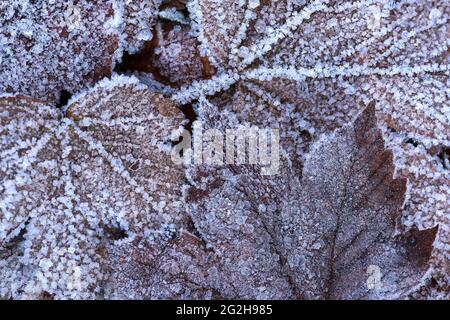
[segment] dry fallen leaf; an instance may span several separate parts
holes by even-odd
[[[406,191],[406,178],[394,178],[393,156],[391,151],[385,149],[381,132],[376,126],[375,107],[372,103],[355,121],[353,125],[347,125],[330,135],[325,135],[313,145],[305,161],[301,188],[294,196],[281,214],[288,218],[283,227],[287,236],[282,240],[282,244],[289,244],[286,249],[288,263],[297,284],[308,298],[356,299],[367,298],[398,299],[404,297],[419,284],[427,269],[437,229],[422,231],[411,231],[406,234],[397,234]],[[367,285],[368,276],[367,271],[370,267],[380,271],[379,286],[372,290]],[[422,246],[419,252],[417,245]]]
[[[45,1],[11,1],[0,4],[0,135],[0,298],[217,299],[450,299],[449,166],[450,135],[448,27],[449,7],[445,1],[407,0],[313,1],[109,0],[60,3]],[[261,165],[192,166],[186,169],[172,163],[169,152],[183,125],[190,129],[202,124],[205,129],[273,128],[280,129],[281,165],[278,175],[262,176]],[[112,73],[113,66],[120,72],[134,72],[140,79],[118,76],[95,83]],[[59,97],[78,92],[61,111],[55,108]],[[175,102],[194,122],[187,125]]]
[[[187,191],[188,212],[202,237],[218,257],[217,268],[223,282],[221,287],[224,296],[231,298],[287,298],[392,299],[405,298],[424,281],[437,229],[403,231],[398,227],[406,192],[406,179],[394,177],[394,168],[391,151],[385,149],[381,132],[376,126],[375,107],[372,103],[355,121],[329,135],[324,135],[312,145],[310,153],[306,156],[302,176],[286,167],[279,176],[267,178],[260,175],[258,168],[226,167],[219,170],[215,168],[193,168],[191,178],[192,187]],[[369,288],[367,282],[372,267],[380,271],[380,287]]]
[[[211,258],[204,244],[200,239],[186,231],[181,231],[180,234],[173,233],[152,243],[141,242],[115,245],[111,249],[111,255],[113,271],[107,283],[105,295],[106,298],[121,299],[203,299],[220,298],[213,285],[214,281],[211,266]]]
[[[282,146],[293,161],[299,161],[299,169],[312,139],[345,125],[366,105],[376,100],[377,122],[394,153],[395,163],[399,170],[410,182],[403,216],[408,226],[427,227],[441,225],[434,255],[437,262],[436,272],[442,274],[441,285],[449,286],[449,233],[448,204],[450,200],[448,184],[448,169],[441,163],[450,145],[449,109],[449,79],[448,28],[449,6],[442,2],[418,1],[299,1],[250,1],[246,2],[199,0],[192,0],[188,6],[200,45],[201,54],[207,56],[217,70],[217,74],[208,80],[198,81],[174,93],[173,99],[180,104],[194,103],[200,120],[208,123],[211,118],[217,119],[230,118],[232,122],[266,128],[279,128]],[[419,147],[413,148],[406,142],[412,139]]]
[[[0,93],[22,94],[41,99],[51,104],[56,104],[63,90],[74,93],[94,84],[105,76],[110,76],[115,63],[120,60],[123,50],[133,52],[139,49],[145,41],[152,39],[152,29],[157,12],[157,1],[149,0],[134,2],[122,0],[116,1],[106,0],[90,1],[82,0],[75,2],[33,1],[3,1],[0,5],[0,19],[2,23],[0,27]]]
[[[0,101],[1,140],[0,195],[0,250],[5,251],[18,236],[24,239],[15,250],[20,256],[10,256],[1,262],[0,282],[13,284],[1,287],[1,297],[36,297],[44,291],[60,298],[89,298],[98,294],[108,261],[104,248],[118,238],[140,235],[150,239],[158,235],[165,226],[184,224],[180,185],[184,179],[182,169],[170,161],[171,134],[179,131],[183,122],[183,115],[170,101],[157,94],[151,93],[134,78],[116,76],[111,80],[103,80],[92,89],[75,97],[63,113],[40,102],[23,96],[3,96]]]

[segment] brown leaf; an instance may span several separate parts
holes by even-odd
[[[425,273],[428,269],[437,229],[421,231],[413,229],[407,232],[398,227],[405,199],[406,179],[394,177],[394,168],[391,151],[385,148],[381,131],[377,128],[374,104],[371,104],[355,121],[329,135],[324,135],[312,145],[310,152],[306,157],[302,175],[284,162],[279,175],[271,177],[261,177],[257,166],[227,166],[221,169],[204,167],[193,169],[190,178],[192,186],[187,193],[188,211],[201,236],[214,251],[219,277],[224,280],[219,287],[223,296],[229,298],[244,297],[324,299],[394,299],[405,298],[426,281]]]
[[[150,239],[167,225],[181,226],[185,224],[185,216],[181,204],[181,182],[183,178],[182,168],[170,161],[171,134],[180,130],[184,116],[170,101],[148,90],[134,78],[115,76],[98,83],[94,88],[75,97],[63,113],[38,101],[24,97],[4,97],[0,99],[1,142],[0,193],[0,250],[8,249],[8,243],[25,229],[25,241],[19,244],[12,257],[0,261],[1,296],[36,298],[43,290],[60,298],[91,298],[99,294],[109,264],[104,247],[117,240],[138,235]]]
[[[0,38],[3,46],[0,52],[0,93],[22,94],[41,99],[51,104],[56,104],[62,91],[74,93],[92,85],[106,76],[110,76],[114,63],[120,60],[123,50],[133,52],[139,49],[145,40],[150,40],[157,11],[156,2],[152,0],[130,1],[119,1],[103,0],[93,1],[81,0],[74,3],[62,1],[58,2],[46,0],[26,3],[15,1],[3,1],[0,5]]]
[[[348,125],[330,135],[323,137],[313,145],[305,161],[302,184],[302,188],[294,199],[295,205],[284,208],[283,216],[287,216],[291,222],[286,225],[292,235],[282,242],[291,244],[286,250],[288,263],[297,285],[301,287],[306,298],[360,299],[365,298],[403,298],[419,283],[427,268],[436,231],[413,232],[414,242],[405,242],[402,235],[398,235],[396,227],[400,219],[406,188],[406,179],[395,178],[391,151],[385,149],[381,133],[376,124],[375,107],[372,103],[355,121],[353,125]],[[421,254],[414,253],[417,248],[417,243],[423,245]],[[375,278],[375,289],[366,282]]]
[[[448,287],[448,257],[449,233],[448,204],[450,200],[448,181],[449,172],[439,156],[433,155],[432,149],[447,150],[450,144],[448,113],[449,51],[447,47],[449,7],[440,2],[420,1],[406,2],[346,1],[311,1],[307,2],[265,1],[250,1],[243,4],[233,1],[192,0],[188,6],[192,14],[195,29],[201,30],[199,37],[200,46],[218,71],[211,79],[197,82],[175,93],[172,98],[179,103],[197,102],[198,119],[207,123],[212,119],[268,128],[279,128],[282,146],[293,162],[298,160],[300,169],[311,140],[348,124],[369,102],[376,101],[377,122],[394,154],[394,161],[400,175],[408,178],[409,185],[403,220],[407,227],[430,228],[440,224],[436,249],[433,253],[434,273],[440,275],[439,285]],[[418,147],[413,147],[407,143],[411,138]]]
[[[202,238],[213,251],[215,264],[214,269],[217,274],[217,289],[224,298],[231,299],[287,299],[296,297],[295,288],[291,288],[289,275],[284,272],[282,266],[282,260],[274,231],[276,220],[271,210],[266,214],[260,206],[262,197],[268,197],[267,207],[270,208],[271,188],[265,186],[261,176],[255,172],[250,167],[248,172],[243,168],[232,167],[220,169],[212,168],[198,168],[193,170],[191,180],[192,185],[187,194],[187,207],[188,213],[192,218],[195,226]]]
[[[132,55],[126,54],[123,61],[120,66],[120,70],[126,72],[136,72],[143,76],[150,74],[157,80],[162,83],[176,87],[191,84],[194,80],[208,79],[215,74],[215,70],[209,61],[207,57],[201,56],[199,50],[198,41],[189,25],[179,24],[169,21],[158,21],[155,28],[154,35],[151,42],[146,42],[142,50]]]
[[[113,271],[110,276],[106,298],[123,299],[203,299],[220,298],[213,286],[213,278],[209,253],[200,239],[185,231],[178,235],[173,235],[174,239],[168,239],[160,238],[151,244],[141,241],[136,244],[118,244],[111,248],[111,255]]]

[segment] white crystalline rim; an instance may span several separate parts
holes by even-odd
[[[111,89],[115,87],[127,86],[127,85],[131,86],[135,86],[136,89],[143,90],[148,90],[147,86],[141,82],[137,77],[133,75],[131,76],[121,75],[114,73],[111,78],[105,78],[100,81],[93,87],[82,91],[73,96],[68,102],[66,106],[63,107],[62,112],[65,113],[70,106],[85,98],[87,94],[89,94],[101,88],[106,89]]]

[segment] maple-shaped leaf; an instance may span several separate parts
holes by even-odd
[[[151,243],[140,241],[136,243],[125,243],[112,246],[110,255],[112,260],[111,266],[113,270],[106,286],[108,288],[106,298],[137,299],[203,299],[220,298],[214,286],[214,275],[212,265],[212,257],[202,241],[197,237],[186,231],[182,231],[178,234],[174,232],[165,238],[161,237]]]
[[[7,258],[2,264],[14,263],[15,267],[1,268],[1,296],[36,297],[45,292],[56,297],[93,297],[101,290],[101,281],[107,274],[107,248],[112,241],[137,235],[150,239],[158,235],[165,226],[182,224],[184,220],[180,186],[183,176],[182,169],[171,162],[170,153],[172,135],[180,131],[184,116],[170,101],[148,90],[134,78],[115,76],[110,80],[103,80],[92,89],[76,96],[62,112],[33,99],[21,96],[7,96],[0,99],[1,144],[0,189],[0,249]],[[11,253],[17,252],[20,256],[8,257],[8,250],[18,237],[24,238]]]
[[[314,136],[332,130],[349,122],[368,103],[377,99],[377,115],[381,123],[416,138],[438,145],[448,145],[448,98],[449,60],[447,34],[448,6],[441,2],[417,1],[324,1],[249,1],[245,2],[196,0],[188,4],[201,46],[200,51],[209,58],[219,72],[212,79],[197,82],[174,95],[174,100],[183,104],[207,96],[214,112],[231,111],[241,121],[264,127],[280,127],[283,146],[294,159],[304,151],[303,140],[298,141],[298,132],[306,132]]]
[[[65,1],[3,1],[0,5],[0,44],[0,93],[19,93],[42,99],[51,104],[55,104],[64,90],[70,93],[75,93],[89,86],[106,76],[110,76],[114,63],[120,60],[123,50],[132,52],[140,48],[144,41],[151,39],[153,26],[157,12],[157,1],[152,0],[136,1],[117,1],[105,0],[93,1],[81,0],[74,3]]]
[[[426,272],[436,234],[436,228],[420,231],[413,228],[407,231],[399,227],[406,191],[406,178],[394,178],[394,168],[391,151],[385,148],[381,132],[376,126],[375,107],[372,103],[354,122],[316,141],[307,155],[302,173],[285,162],[279,175],[269,177],[261,176],[258,166],[227,166],[219,170],[215,168],[194,168],[190,177],[192,187],[187,190],[188,211],[201,236],[218,257],[217,267],[223,281],[222,290],[231,285],[226,282],[232,279],[233,286],[222,294],[227,297],[245,297],[322,299],[327,298],[362,299],[405,298],[421,284]]]
[[[332,130],[349,122],[370,101],[377,99],[377,114],[381,122],[418,138],[429,138],[436,144],[448,140],[448,122],[446,118],[449,65],[446,24],[448,17],[448,5],[426,1],[404,1],[397,3],[390,1],[352,1],[343,3],[339,1],[280,1],[276,2],[258,1],[249,1],[245,4],[232,1],[215,2],[207,0],[200,0],[189,3],[196,27],[200,31],[201,52],[209,57],[219,71],[211,80],[199,82],[174,95],[174,99],[183,103],[194,100],[203,95],[209,95],[215,112],[226,110],[236,113],[239,120],[262,126],[280,126],[286,150],[293,155],[303,147],[296,143],[296,132],[305,131],[313,135]]]

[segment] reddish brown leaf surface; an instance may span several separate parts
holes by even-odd
[[[420,285],[427,269],[436,230],[401,232],[398,226],[406,193],[406,179],[395,178],[391,151],[385,149],[381,131],[376,127],[375,108],[372,103],[354,122],[315,142],[306,158],[302,178],[292,173],[291,168],[284,168],[280,176],[273,178],[262,177],[253,169],[238,169],[231,167],[216,171],[212,169],[197,170],[193,176],[194,186],[189,191],[187,200],[192,203],[189,212],[202,237],[218,256],[219,272],[223,273],[223,279],[233,279],[234,288],[226,293],[226,297],[258,297],[257,292],[264,292],[266,298],[304,298],[363,299],[403,298]],[[374,285],[367,283],[373,279],[377,281]]]

